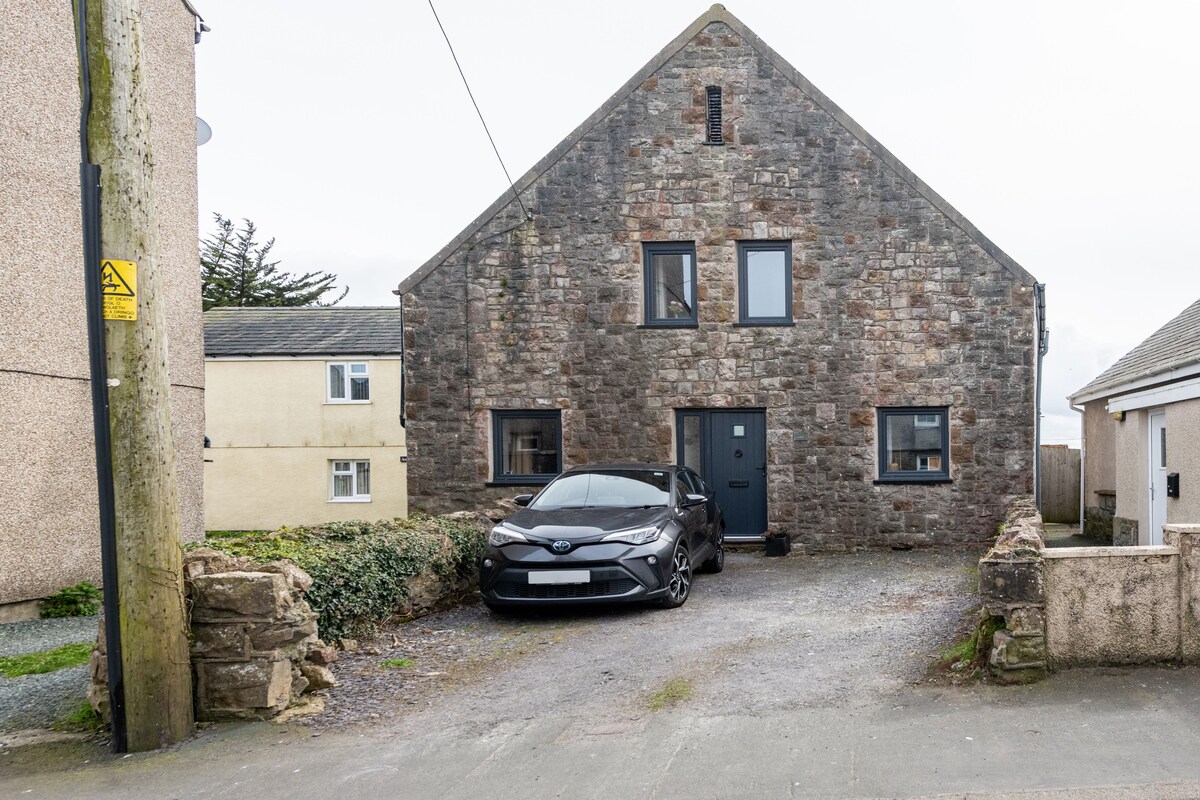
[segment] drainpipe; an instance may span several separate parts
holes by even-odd
[[[1034,287],[1037,339],[1038,343],[1035,385],[1035,503],[1040,513],[1041,507],[1041,461],[1040,454],[1041,432],[1041,397],[1043,358],[1048,351],[1049,333],[1045,326],[1045,283],[1035,283]]]
[[[1081,462],[1080,468],[1079,515],[1079,535],[1084,535],[1085,527],[1085,486],[1086,464],[1086,440],[1085,419],[1086,409],[1078,407],[1069,402],[1069,407],[1081,415],[1080,420],[1080,426],[1081,436],[1080,440]]]
[[[122,753],[128,750],[117,568],[117,546],[106,349],[100,280],[101,245],[100,212],[101,191],[99,166],[91,162],[88,123],[92,100],[87,40],[87,0],[78,0],[75,4],[75,23],[81,94],[79,133],[81,154],[80,173],[85,295],[95,456],[96,460],[98,516],[100,540],[104,630],[113,752]]]
[[[391,292],[398,297],[400,312],[400,347],[401,365],[400,388],[400,423],[402,428],[406,428],[406,364],[405,341],[404,308],[404,294],[397,288]]]

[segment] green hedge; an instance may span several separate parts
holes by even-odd
[[[210,532],[206,541],[188,547],[209,547],[233,556],[245,556],[261,562],[287,558],[311,575],[314,583],[305,598],[319,615],[318,623],[322,638],[330,639],[366,633],[385,620],[403,611],[409,596],[409,581],[429,572],[449,582],[474,582],[487,534],[466,517],[413,517],[388,521],[346,521],[311,527],[282,528],[273,532]]]

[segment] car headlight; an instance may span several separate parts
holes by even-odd
[[[490,545],[498,547],[511,543],[523,542],[528,542],[528,539],[522,534],[514,530],[501,525],[496,525],[489,534],[488,541]]]
[[[653,526],[633,530],[617,532],[604,537],[603,541],[610,542],[622,542],[636,545],[645,544],[657,540],[661,534],[661,526]]]

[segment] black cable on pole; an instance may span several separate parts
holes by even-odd
[[[480,119],[486,134],[508,181],[515,197],[526,219],[531,219],[532,215],[524,206],[500,154],[480,109],[474,97],[458,59],[433,4],[433,0],[428,0],[431,10],[447,44],[471,100]]]
[[[90,146],[87,127],[91,110],[90,67],[87,49],[86,0],[75,0],[76,30],[81,86],[80,133],[81,160],[80,169],[85,288],[94,435],[96,456],[99,520],[101,545],[104,623],[113,750],[120,754],[128,750],[124,694],[116,554],[116,526],[105,339],[100,281],[101,245],[100,220],[100,167],[90,162]]]

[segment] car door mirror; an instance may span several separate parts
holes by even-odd
[[[707,502],[707,498],[701,494],[690,494],[689,492],[686,496],[682,504],[683,507],[688,508],[703,504]]]
[[[535,496],[532,494],[521,494],[513,498],[514,504],[521,507],[527,507]]]

